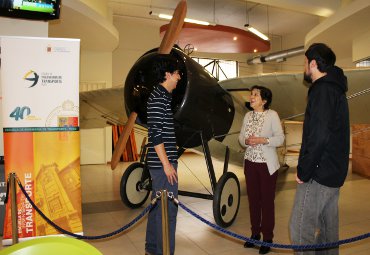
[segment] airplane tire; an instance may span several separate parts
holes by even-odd
[[[136,162],[128,166],[123,175],[121,179],[120,188],[120,195],[122,200],[124,204],[130,208],[138,208],[144,204],[148,197],[150,192],[149,190],[140,188],[141,180],[144,169],[144,164]]]
[[[237,176],[231,172],[227,172],[222,175],[217,184],[215,189],[213,201],[213,212],[215,220],[218,225],[222,227],[227,227],[231,226],[235,219],[237,215],[239,209],[240,201],[240,185]]]

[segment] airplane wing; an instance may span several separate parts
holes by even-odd
[[[281,119],[286,119],[303,120],[302,112],[304,113],[306,105],[307,88],[303,83],[303,72],[279,73],[274,73],[254,75],[245,77],[240,77],[219,82],[224,89],[229,90],[232,95],[240,100],[240,96],[243,92],[237,90],[247,89],[254,85],[261,85],[269,88],[272,90],[273,98],[271,108],[277,111]],[[370,111],[370,68],[359,68],[357,69],[351,69],[343,70],[348,79],[348,89],[347,96],[349,100],[350,114],[351,123],[370,123],[370,114],[364,114]],[[298,116],[295,118],[291,117]]]
[[[101,128],[110,125],[123,125],[127,120],[127,118],[124,103],[124,91],[123,87],[117,87],[115,88],[103,89],[80,92],[80,127],[84,129],[91,128]]]
[[[229,90],[237,105],[242,105],[246,102],[239,90],[245,90],[256,84],[268,87],[273,91],[273,97],[272,108],[276,110],[279,114],[281,119],[289,119],[293,116],[298,115],[304,112],[306,104],[307,87],[302,83],[303,77],[302,72],[292,72],[290,73],[275,73],[255,75],[231,79],[219,82],[224,89]],[[115,87],[117,88],[103,89],[80,92],[80,128],[97,128],[107,126],[111,124],[123,124],[127,121],[126,110],[125,112],[123,87]],[[370,114],[364,114],[370,112],[370,68],[356,69],[345,70],[345,74],[348,78],[349,90],[346,95],[349,97],[350,117],[352,123],[370,123]],[[243,116],[244,110],[240,109],[240,113],[236,116]],[[303,116],[300,116],[294,120],[301,120]]]

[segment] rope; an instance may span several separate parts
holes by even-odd
[[[107,238],[115,235],[129,228],[135,224],[137,222],[147,213],[155,206],[158,198],[156,196],[149,205],[132,221],[126,225],[114,231],[107,234],[96,236],[89,236],[79,235],[66,230],[65,230],[50,220],[36,205],[31,199],[24,188],[20,181],[18,177],[16,177],[18,185],[29,202],[30,202],[32,206],[45,221],[59,231],[70,236],[80,239],[90,240]]]
[[[204,223],[205,223],[214,229],[220,232],[228,235],[235,238],[252,243],[257,245],[266,246],[274,248],[288,249],[299,250],[310,250],[328,248],[334,247],[368,238],[370,237],[370,233],[368,233],[351,238],[346,239],[335,242],[325,243],[321,244],[303,245],[292,245],[273,243],[269,243],[249,238],[238,234],[228,230],[224,229],[213,223],[205,219],[188,208],[182,203],[176,199],[172,200],[179,205],[183,209],[190,214]]]
[[[217,225],[205,219],[188,208],[174,196],[172,192],[169,192],[168,195],[169,199],[171,200],[191,215],[218,231],[225,234],[238,239],[252,243],[256,245],[266,246],[274,248],[288,249],[299,250],[310,250],[337,247],[341,245],[365,239],[370,237],[370,233],[368,233],[338,241],[339,242],[333,242],[320,244],[302,245],[291,245],[275,243],[269,243],[249,238],[238,234],[220,227]],[[139,221],[139,220],[155,206],[156,206],[157,198],[158,200],[161,194],[157,192],[155,197],[151,202],[134,220],[122,227],[114,231],[107,234],[96,236],[89,236],[79,235],[66,230],[65,230],[50,220],[36,205],[29,196],[20,181],[18,177],[16,177],[17,182],[21,190],[25,196],[32,206],[46,222],[62,233],[80,239],[90,240],[107,238],[117,234],[129,228]],[[9,184],[9,177],[8,182]]]

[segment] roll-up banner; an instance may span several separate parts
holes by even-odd
[[[79,57],[80,41],[75,39],[40,38],[19,37],[0,37],[1,53],[1,78],[3,109],[2,108],[4,143],[5,173],[7,177],[11,172],[15,172],[27,193],[41,211],[51,220],[62,228],[74,233],[82,234],[81,192],[80,183],[80,146],[79,123]],[[56,235],[62,234],[46,222],[34,209],[17,186],[18,224],[18,234],[20,240],[37,236]],[[12,243],[12,234],[10,202],[6,206],[4,229],[3,244],[8,245]]]

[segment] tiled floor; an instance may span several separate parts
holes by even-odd
[[[82,179],[83,213],[84,235],[102,235],[113,231],[125,225],[142,212],[144,207],[137,209],[126,208],[121,202],[119,192],[119,185],[122,173],[129,163],[122,163],[113,172],[108,165],[89,165],[81,167]],[[176,238],[176,255],[189,255],[258,254],[258,249],[243,249],[243,241],[221,234],[179,208]],[[370,203],[369,199],[370,181],[355,174],[350,173],[341,191],[340,202],[340,238],[343,239],[370,232]],[[295,192],[294,167],[280,173],[278,181],[278,189],[276,199],[276,222],[274,242],[288,244],[288,223]],[[146,222],[146,217],[132,228],[117,236],[107,239],[89,242],[105,255],[135,255],[144,254],[144,245]],[[179,162],[179,171],[180,189],[195,192],[207,192],[206,189],[211,190],[209,179],[203,156],[192,153],[186,153]],[[233,172],[238,176],[241,187],[241,202],[238,215],[233,225],[227,229],[245,236],[250,236],[249,216],[244,174],[241,166],[230,165],[228,170]],[[180,196],[179,200],[203,217],[213,222],[212,201],[208,200]],[[361,255],[370,254],[370,238],[352,244],[341,246],[340,254],[347,255],[352,254]],[[217,178],[221,176],[224,162],[213,160]],[[292,254],[291,250],[274,249],[270,254]]]

